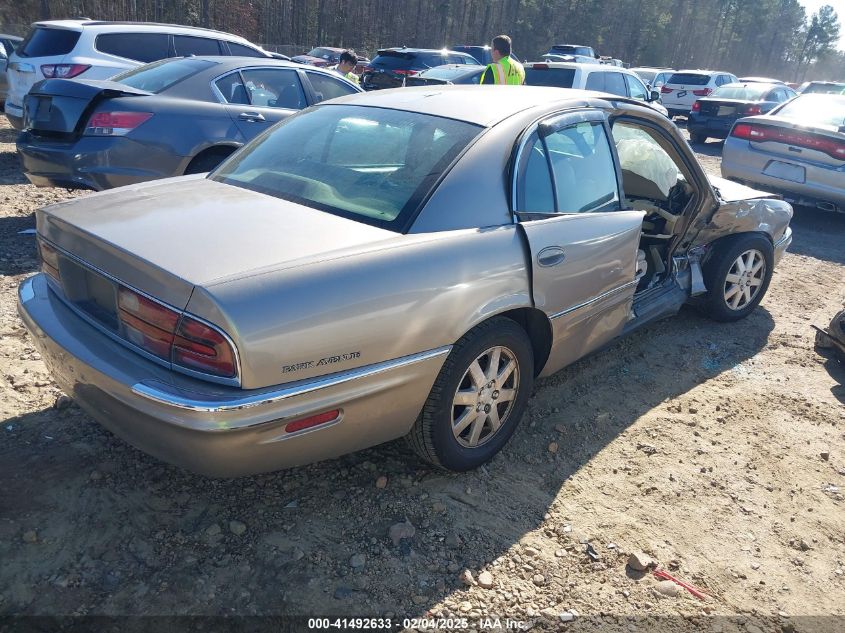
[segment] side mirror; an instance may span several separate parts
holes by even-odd
[[[649,100],[651,102],[660,101],[660,92],[656,90],[652,90],[650,91]]]

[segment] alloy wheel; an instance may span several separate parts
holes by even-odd
[[[749,249],[739,255],[733,263],[725,278],[724,291],[724,299],[727,306],[732,310],[738,311],[743,309],[756,297],[764,283],[766,272],[766,261],[763,253],[755,249]]]
[[[519,386],[519,365],[515,355],[511,350],[503,346],[496,346],[485,351],[470,364],[460,382],[453,398],[452,409],[452,432],[458,443],[465,448],[476,448],[488,442],[505,424],[513,408]]]

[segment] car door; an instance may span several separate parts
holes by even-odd
[[[513,206],[529,245],[533,283],[532,291],[535,306],[547,315],[552,325],[553,345],[543,375],[548,375],[604,344],[619,334],[629,318],[635,288],[636,262],[644,212],[623,210],[619,190],[620,177],[604,114],[596,111],[580,111],[547,119],[528,135],[518,154],[515,177]]]
[[[307,79],[306,90],[309,94],[309,98],[312,103],[316,103],[352,94],[360,91],[352,85],[350,81],[342,77],[338,74],[336,77],[331,74],[309,71],[305,71],[305,75]]]
[[[246,140],[250,140],[274,124],[308,105],[299,75],[295,69],[275,67],[248,68],[223,75],[214,82],[218,95],[224,102],[230,116]]]

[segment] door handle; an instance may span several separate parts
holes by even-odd
[[[261,122],[265,121],[265,117],[260,113],[241,112],[238,116],[238,119],[253,122]]]
[[[565,253],[562,247],[556,246],[550,246],[543,249],[538,253],[537,258],[538,264],[542,267],[549,267],[554,266],[563,262],[565,258]]]

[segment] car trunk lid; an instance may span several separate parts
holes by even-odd
[[[761,105],[757,103],[751,103],[746,100],[705,98],[698,100],[701,114],[706,116],[729,119],[733,119],[751,114],[759,114]]]
[[[82,135],[89,117],[98,103],[109,98],[128,96],[146,96],[152,93],[111,81],[89,80],[48,79],[35,84],[25,99],[24,114],[24,128],[29,128],[36,135],[64,138],[76,138]]]
[[[731,136],[747,140],[754,149],[767,152],[772,155],[783,157],[787,162],[793,161],[818,163],[838,168],[845,164],[845,134],[835,127],[819,125],[811,126],[803,125],[793,119],[769,115],[757,117],[750,117],[737,122],[731,132]]]
[[[89,196],[40,210],[37,214],[38,234],[86,266],[100,271],[179,309],[184,309],[194,288],[272,269],[299,266],[339,256],[374,242],[398,239],[398,234],[266,195],[194,176],[189,176],[144,184]]]

